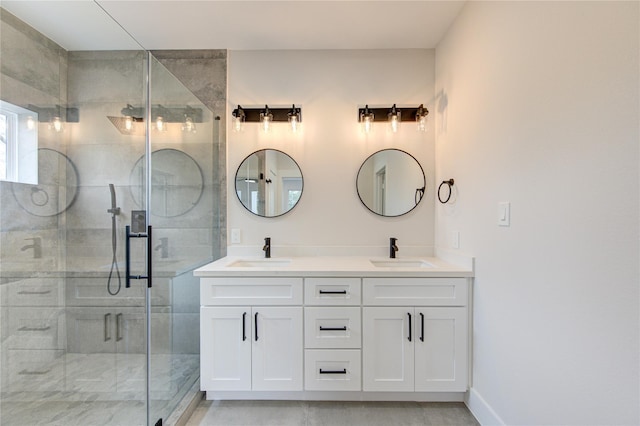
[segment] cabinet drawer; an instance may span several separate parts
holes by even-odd
[[[263,306],[274,305],[302,305],[303,278],[201,278],[200,299],[201,305],[259,305]]]
[[[468,284],[466,278],[365,278],[363,282],[363,305],[406,306],[467,306]]]
[[[3,306],[42,306],[55,307],[64,305],[64,295],[63,291],[64,285],[63,280],[59,278],[29,278],[22,280],[16,281],[0,285],[0,304]]]
[[[20,391],[30,392],[37,391],[60,391],[64,390],[64,378],[63,355],[64,351],[60,350],[8,350],[6,356],[6,362],[3,366],[3,391],[15,392]]]
[[[350,348],[359,349],[361,346],[361,316],[359,307],[304,307],[305,315],[305,348]]]
[[[4,343],[8,349],[65,349],[65,310],[57,308],[7,308],[7,318],[3,323],[3,339]]]
[[[305,278],[305,305],[359,305],[361,300],[361,283],[360,278]]]
[[[361,350],[305,350],[305,389],[313,391],[361,391]]]

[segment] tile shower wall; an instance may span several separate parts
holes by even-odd
[[[66,85],[67,59],[67,52],[62,48],[4,10],[0,9],[1,30],[0,39],[2,54],[0,62],[0,96],[2,100],[26,108],[32,105],[43,107],[66,104],[67,89]],[[0,182],[0,255],[3,261],[0,270],[3,280],[11,277],[13,272],[64,270],[64,240],[59,238],[64,231],[65,221],[64,216],[39,217],[28,213],[17,203],[13,193],[28,190],[28,185]],[[65,153],[66,134],[49,131],[46,123],[39,124],[39,145]],[[42,245],[42,257],[35,259],[33,250],[21,250],[30,243],[26,238],[39,238]]]

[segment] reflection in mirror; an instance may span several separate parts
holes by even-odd
[[[163,217],[175,217],[186,213],[197,205],[202,195],[204,187],[204,177],[201,169],[195,160],[184,152],[174,149],[163,149],[152,152],[151,157],[152,170],[151,195],[151,214]],[[137,205],[142,206],[146,195],[144,191],[145,186],[146,172],[145,156],[142,156],[135,164],[130,175],[130,187],[133,198]]]
[[[38,181],[37,185],[26,185],[18,183],[12,183],[12,191],[17,202],[24,210],[35,216],[48,217],[57,215],[67,210],[75,201],[78,191],[79,179],[77,170],[73,162],[66,156],[58,151],[46,148],[39,148],[37,158],[38,164],[37,171]]]
[[[375,153],[366,159],[360,168],[357,178],[357,190],[361,201],[367,208],[378,215],[390,217],[403,215],[414,209],[422,199],[426,186],[426,181],[424,172],[418,161],[408,153],[397,149],[385,149]]]
[[[303,192],[303,179],[301,171],[298,165],[289,155],[277,150],[265,149],[253,153],[244,159],[238,169],[235,179],[235,187],[238,198],[245,208],[256,215],[264,217],[276,217],[284,214],[291,210],[298,202]]]

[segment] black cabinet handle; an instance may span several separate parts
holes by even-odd
[[[118,313],[117,315],[116,313],[116,342],[123,340],[122,334],[121,333],[121,327],[123,314],[122,313]]]
[[[254,317],[255,327],[255,341],[258,341],[258,312],[256,312]]]
[[[104,339],[103,339],[105,342],[111,340],[111,337],[109,329],[110,329],[109,325],[111,314],[112,313],[106,313],[104,316],[103,324],[104,330]]]
[[[242,316],[242,341],[246,341],[246,312],[244,312]]]
[[[347,372],[346,367],[345,369],[339,370],[327,370],[319,369],[319,373],[322,374],[347,374]]]
[[[421,323],[421,332],[420,341],[424,342],[424,315],[421,311],[420,313]]]
[[[326,327],[320,326],[319,329],[321,331],[346,331],[347,329],[347,327],[346,326],[340,327]]]
[[[408,337],[408,341],[411,342],[412,340],[412,317],[411,313],[407,313],[408,317],[408,326],[409,330]]]
[[[326,290],[319,290],[319,294],[345,294],[346,296],[347,292],[348,291],[344,290],[334,291]]]

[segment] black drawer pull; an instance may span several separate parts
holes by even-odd
[[[322,374],[347,374],[347,372],[346,367],[345,369],[339,370],[327,370],[319,369],[319,373]]]
[[[412,340],[412,317],[411,313],[407,313],[408,317],[408,327],[409,331],[408,336],[408,341],[411,342]]]
[[[255,334],[254,339],[255,337],[255,341],[258,341],[258,312],[256,312],[254,316]]]
[[[319,329],[321,331],[346,331],[347,329],[347,327],[346,326],[340,327],[326,327],[320,326]]]
[[[246,324],[245,326],[246,321],[246,317],[247,313],[245,311],[242,316],[242,341],[246,341]]]
[[[327,290],[319,290],[319,294],[342,294],[346,295],[347,294],[347,290],[339,290],[335,291]]]
[[[29,371],[25,369],[21,371],[17,374],[22,375],[45,375],[49,373],[50,371],[51,370],[41,371]]]
[[[40,327],[28,327],[24,326],[20,328],[19,327],[18,331],[47,331],[51,329],[51,327],[50,326]]]
[[[17,294],[22,295],[41,295],[50,294],[51,292],[51,290],[41,291],[28,291],[24,290],[22,291],[18,291]]]

